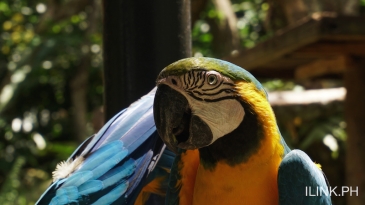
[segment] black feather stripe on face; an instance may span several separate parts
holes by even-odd
[[[180,80],[182,84],[184,91],[197,100],[209,102],[215,102],[220,101],[226,99],[232,99],[237,97],[237,94],[235,90],[235,86],[233,82],[228,78],[215,71],[209,71],[202,69],[195,69],[197,70],[192,70],[188,72],[181,76],[180,75]],[[209,84],[206,79],[210,76],[209,75],[217,76],[216,77],[217,80],[215,84]]]

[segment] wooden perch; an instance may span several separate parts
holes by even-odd
[[[344,72],[349,60],[348,60],[346,56],[339,56],[335,58],[320,59],[316,61],[308,63],[304,65],[298,66],[295,72],[295,78],[300,80],[309,79],[320,76],[328,74],[340,74]]]
[[[238,55],[232,56],[226,56],[224,59],[242,67],[250,71],[257,77],[280,78],[284,77],[289,78],[294,78],[305,73],[305,76],[299,76],[307,79],[313,77],[319,77],[334,74],[343,73],[344,66],[339,67],[337,63],[346,64],[346,59],[342,59],[338,56],[350,56],[365,57],[365,37],[364,16],[339,16],[334,13],[325,12],[313,14],[296,22],[284,29],[277,31],[273,37],[263,42],[259,43],[253,48],[238,51]],[[309,73],[319,68],[321,69],[313,75]],[[295,72],[298,68],[299,72]]]
[[[269,101],[272,106],[283,106],[298,105],[321,104],[326,104],[330,103],[334,101],[344,101],[346,94],[346,89],[342,87],[338,88],[322,89],[316,90],[294,91],[277,91],[268,93]]]

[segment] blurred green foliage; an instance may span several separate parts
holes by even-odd
[[[256,43],[265,40],[273,33],[266,31],[263,27],[267,12],[269,8],[269,4],[263,0],[231,0],[233,11],[237,19],[236,25],[240,39],[240,43],[243,48],[248,48],[253,47]],[[205,9],[201,12],[200,19],[193,25],[192,29],[193,51],[194,56],[202,56],[223,57],[216,54],[212,48],[213,39],[215,34],[212,32],[211,25],[208,23],[214,21],[218,22],[222,20],[224,14],[218,11],[212,2],[208,1],[208,4]]]
[[[50,183],[51,173],[59,161],[66,159],[78,145],[80,140],[75,140],[74,121],[75,112],[71,98],[72,88],[71,83],[78,71],[83,65],[83,59],[87,59],[88,86],[87,91],[87,111],[86,115],[89,123],[84,125],[89,127],[87,135],[93,133],[90,123],[91,113],[95,108],[102,105],[102,73],[101,44],[102,40],[100,19],[95,18],[94,12],[101,14],[91,3],[73,14],[65,14],[61,17],[56,16],[63,11],[54,12],[50,9],[66,9],[66,2],[59,5],[49,5],[44,1],[9,0],[0,2],[0,90],[0,182],[1,186],[0,197],[1,204],[33,204]],[[91,29],[91,21],[95,24]]]

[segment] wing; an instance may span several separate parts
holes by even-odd
[[[170,156],[169,150],[164,152],[165,146],[156,131],[153,118],[153,100],[156,88],[126,109],[119,113],[103,126],[103,128],[95,135],[84,141],[76,150],[67,161],[59,165],[54,173],[54,181],[51,185],[41,197],[36,204],[42,205],[47,204],[59,205],[68,204],[92,204],[96,205],[117,204],[133,204],[140,198],[139,194],[143,192],[162,194],[162,190],[143,190],[145,185],[153,181],[152,176],[159,176],[160,178],[158,185],[163,188],[161,184],[166,183],[172,161],[166,160],[166,156]],[[167,171],[155,174],[161,169],[165,169]],[[144,197],[140,202],[145,202],[148,200]]]
[[[284,158],[279,167],[278,179],[279,197],[279,204],[282,205],[328,205],[332,204],[331,202],[329,190],[323,172],[312,161],[307,154],[299,150],[291,150]]]
[[[135,205],[149,204],[154,204],[158,205],[165,204],[165,198],[168,187],[168,183],[170,172],[171,167],[174,161],[175,155],[171,150],[165,149],[155,168],[153,170],[149,175],[147,179],[147,183],[142,189],[136,200]]]

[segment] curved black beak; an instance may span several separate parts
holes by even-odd
[[[208,125],[197,116],[193,115],[189,106],[187,99],[182,94],[175,90],[164,84],[159,84],[156,92],[154,102],[154,117],[157,130],[162,139],[169,148],[175,152],[177,152],[178,148],[189,149],[194,149],[209,145],[212,140],[212,134]]]

